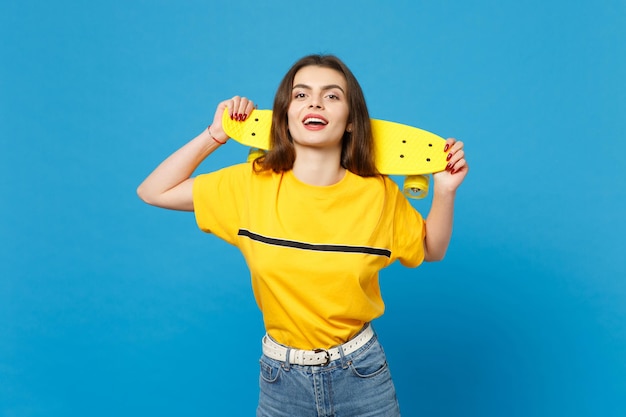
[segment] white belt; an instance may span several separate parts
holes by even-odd
[[[359,349],[372,339],[374,332],[372,326],[368,324],[361,332],[352,339],[342,345],[327,349],[301,350],[289,348],[278,343],[266,334],[262,340],[262,344],[263,354],[272,359],[283,362],[287,362],[287,352],[289,352],[288,362],[291,364],[302,365],[319,365],[324,366],[341,357],[339,346],[343,351],[343,355],[347,355]]]

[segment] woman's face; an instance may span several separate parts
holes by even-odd
[[[341,147],[341,140],[345,131],[351,129],[348,123],[349,113],[347,83],[344,76],[339,72],[333,69],[316,66],[307,66],[300,69],[295,75],[288,112],[288,127],[295,146],[320,147]]]

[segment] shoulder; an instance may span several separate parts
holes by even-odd
[[[249,177],[254,171],[251,163],[244,162],[246,163],[242,163],[229,166],[211,172],[199,174],[195,178],[196,181],[209,181],[219,179],[232,179]]]
[[[252,187],[259,183],[272,182],[272,179],[278,175],[272,171],[257,171],[252,162],[246,162],[225,167],[212,172],[200,174],[194,178],[194,188],[195,192],[208,188],[213,189],[216,187],[236,189],[242,189]]]
[[[246,177],[251,169],[247,166],[250,164],[243,163],[222,168],[212,172],[199,174],[194,178],[193,185],[193,194],[205,193],[208,190],[215,190],[224,186],[228,187],[246,181]]]

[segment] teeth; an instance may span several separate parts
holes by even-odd
[[[304,120],[304,124],[318,123],[322,124],[326,124],[327,123],[323,120],[318,118],[308,118]]]

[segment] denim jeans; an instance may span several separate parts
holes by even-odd
[[[367,344],[349,355],[345,355],[325,366],[305,366],[289,364],[263,356],[260,361],[260,395],[256,416],[264,417],[399,417],[400,413],[394,387],[384,352],[375,335]]]

